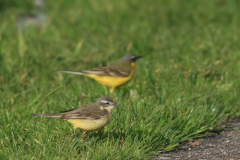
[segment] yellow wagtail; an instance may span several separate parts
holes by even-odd
[[[65,111],[58,113],[34,113],[31,115],[36,116],[54,117],[64,119],[71,123],[74,127],[73,131],[78,128],[84,131],[83,137],[87,137],[87,132],[94,131],[102,129],[105,125],[107,125],[110,120],[112,116],[111,111],[114,107],[114,106],[118,106],[120,104],[114,103],[112,99],[108,97],[102,96],[102,97],[98,99],[95,103],[89,104],[87,104],[79,108],[74,109]]]
[[[58,71],[60,72],[76,74],[83,75],[92,78],[98,82],[98,83],[111,87],[110,92],[112,94],[115,88],[116,87],[120,86],[126,83],[130,80],[131,80],[135,72],[135,61],[143,56],[139,56],[132,54],[128,54],[124,56],[120,61],[116,62],[104,67],[100,67],[89,70],[85,70],[80,72],[66,71]]]

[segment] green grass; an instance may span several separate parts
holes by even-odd
[[[129,0],[116,1],[98,0],[82,1],[47,1],[46,8],[43,12],[47,15],[47,19],[42,27],[29,26],[19,31],[16,26],[17,15],[31,11],[31,1],[26,1],[25,5],[15,0],[10,1],[4,0],[1,3],[0,17],[1,21],[0,32],[0,159],[147,159],[162,151],[173,149],[182,141],[203,136],[210,130],[218,128],[220,122],[225,120],[227,116],[240,116],[240,105],[239,101],[240,89],[240,32],[239,28],[240,22],[239,1],[235,0],[201,1],[159,1],[155,0],[145,1]],[[73,135],[71,123],[58,119],[31,117],[32,113],[40,112],[53,113],[78,107],[88,103],[94,102],[102,95],[108,96],[122,105],[113,109],[113,119],[100,133],[94,132],[90,134],[90,141],[79,142],[83,133],[79,130]],[[110,95],[107,88],[86,77],[59,73],[55,70],[69,70],[78,71],[109,64],[122,58],[126,53],[132,53],[143,56],[136,64],[137,71],[132,81],[125,85],[115,90],[114,94]],[[82,94],[87,94],[87,98],[81,99]]]

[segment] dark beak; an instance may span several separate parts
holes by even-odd
[[[133,59],[133,61],[135,61],[143,56],[135,56]]]

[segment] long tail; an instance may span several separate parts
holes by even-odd
[[[66,73],[75,74],[82,75],[82,73],[80,72],[68,71],[57,71],[60,72]]]
[[[52,117],[61,118],[62,114],[60,113],[61,114],[57,113],[55,114],[49,113],[32,113],[32,116],[39,116]]]

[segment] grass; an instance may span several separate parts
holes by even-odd
[[[0,17],[1,21],[0,30],[0,101],[1,123],[0,134],[0,159],[147,159],[160,152],[176,148],[180,142],[193,138],[205,136],[208,131],[218,128],[221,121],[225,120],[227,116],[240,116],[239,96],[240,92],[240,57],[239,50],[240,24],[239,1],[235,0],[203,1],[161,1],[153,0],[140,2],[135,0],[109,1],[104,0],[100,1],[93,0],[87,1],[72,1],[62,0],[58,2],[48,1],[43,12],[46,18],[42,26],[28,26],[17,30],[16,19],[19,14],[31,11],[31,1],[22,4],[15,0],[10,1],[4,0],[1,3]],[[122,105],[113,109],[113,118],[103,131],[90,133],[90,141],[79,142],[83,133],[79,130],[72,136],[72,125],[63,120],[37,117],[31,117],[32,113],[40,112],[53,113],[78,107],[88,103],[95,102],[101,95],[108,96]],[[137,71],[132,81],[116,90],[111,96],[107,88],[86,77],[59,73],[55,70],[69,70],[78,71],[105,65],[118,60],[127,53],[132,53],[143,56],[136,64]],[[87,98],[80,98],[87,94]]]

